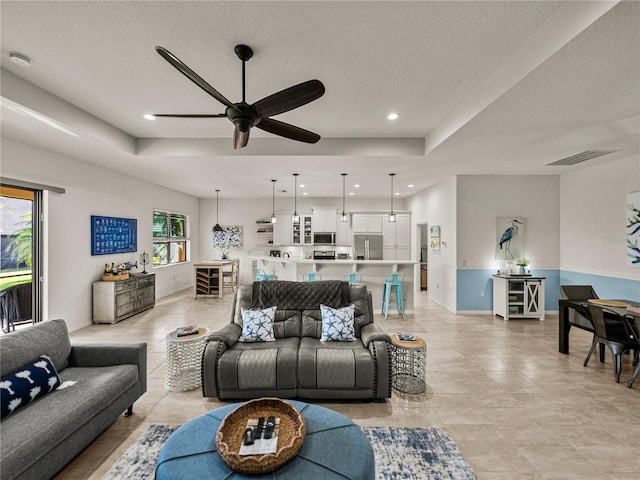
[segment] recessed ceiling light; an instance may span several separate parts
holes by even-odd
[[[306,195],[304,196],[308,195],[308,192],[303,192],[303,195]]]
[[[307,186],[304,184],[300,184],[300,186],[299,184],[300,188],[304,188]]]
[[[399,192],[395,192],[395,195],[398,196],[401,194]]]
[[[143,117],[148,120],[155,120],[156,118],[156,116],[152,114],[146,113],[148,114],[144,114]]]
[[[414,184],[408,184],[407,187],[410,188],[414,188]]]
[[[31,59],[27,56],[19,53],[12,52],[9,56],[10,60],[14,63],[21,66],[30,66],[32,62],[31,63]]]
[[[356,194],[353,192],[349,192],[350,197],[351,196],[354,196]]]
[[[360,186],[360,184],[354,184],[355,189],[356,188],[359,188]]]
[[[397,113],[393,112],[387,115],[387,119],[390,120],[394,120],[398,119],[399,115]]]

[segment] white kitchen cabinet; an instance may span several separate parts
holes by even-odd
[[[382,219],[383,249],[383,260],[409,260],[411,256],[410,248],[411,228],[410,214],[406,213],[396,213],[396,222],[388,222],[388,215],[384,215]]]
[[[291,243],[294,245],[311,245],[313,241],[312,230],[312,216],[308,213],[299,213],[300,221],[291,223],[292,227],[292,238]]]
[[[493,314],[501,316],[505,321],[514,318],[539,318],[542,322],[545,318],[544,295],[545,277],[514,277],[499,275],[493,275]]]
[[[347,215],[347,222],[341,222],[342,215],[340,212],[336,217],[336,245],[341,246],[352,246],[352,237],[350,217],[351,216]]]
[[[312,207],[313,213],[313,227],[314,232],[336,232],[336,217],[337,207],[324,207]]]
[[[359,233],[382,233],[382,214],[352,214],[352,229],[354,234]]]

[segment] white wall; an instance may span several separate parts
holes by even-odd
[[[534,269],[558,269],[560,264],[560,251],[559,246],[560,224],[559,209],[560,187],[558,176],[503,176],[459,175],[457,179],[457,231],[458,235],[457,252],[457,267],[471,269],[493,269],[495,264],[495,217],[516,216],[525,218],[525,254]]]
[[[1,151],[2,157],[1,174],[5,177],[66,188],[66,194],[48,194],[49,202],[46,208],[48,225],[47,265],[48,277],[45,285],[48,302],[46,318],[62,318],[66,320],[71,331],[92,323],[92,282],[100,279],[105,263],[135,262],[143,251],[152,252],[152,212],[154,208],[171,210],[189,215],[191,222],[191,253],[199,256],[200,223],[198,199],[79,161],[2,137]],[[138,219],[138,252],[127,254],[91,256],[90,249],[90,215],[103,215]],[[193,270],[191,263],[152,269],[156,275],[156,298],[162,297],[192,285]]]
[[[456,263],[457,237],[456,224],[457,186],[456,177],[452,177],[437,185],[414,195],[406,200],[406,209],[412,211],[412,255],[415,256],[417,241],[417,235],[416,224],[428,223],[430,227],[434,225],[440,225],[441,231],[441,240],[447,243],[438,251],[429,250],[428,255],[428,297],[452,311],[456,311]]]
[[[560,241],[561,259],[561,270],[566,271],[618,277],[640,281],[640,268],[626,266],[626,195],[631,192],[640,191],[640,156],[636,156],[604,163],[592,167],[580,169],[561,176],[560,216],[562,225]]]

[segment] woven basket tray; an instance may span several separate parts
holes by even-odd
[[[306,432],[306,423],[300,412],[289,403],[276,398],[263,398],[249,401],[228,414],[221,424],[216,435],[216,450],[224,462],[233,470],[240,473],[253,474],[261,474],[270,472],[286,464],[296,456],[302,445]],[[267,417],[272,415],[280,418],[277,452],[271,454],[240,456],[239,452],[248,420],[252,418]]]
[[[125,280],[129,278],[129,274],[127,273],[123,273],[125,274],[109,275],[103,275],[102,280],[105,281],[116,281]]]

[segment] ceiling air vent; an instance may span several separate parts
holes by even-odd
[[[588,150],[547,164],[547,166],[559,166],[572,165],[586,161],[595,158],[609,154],[619,150]]]

